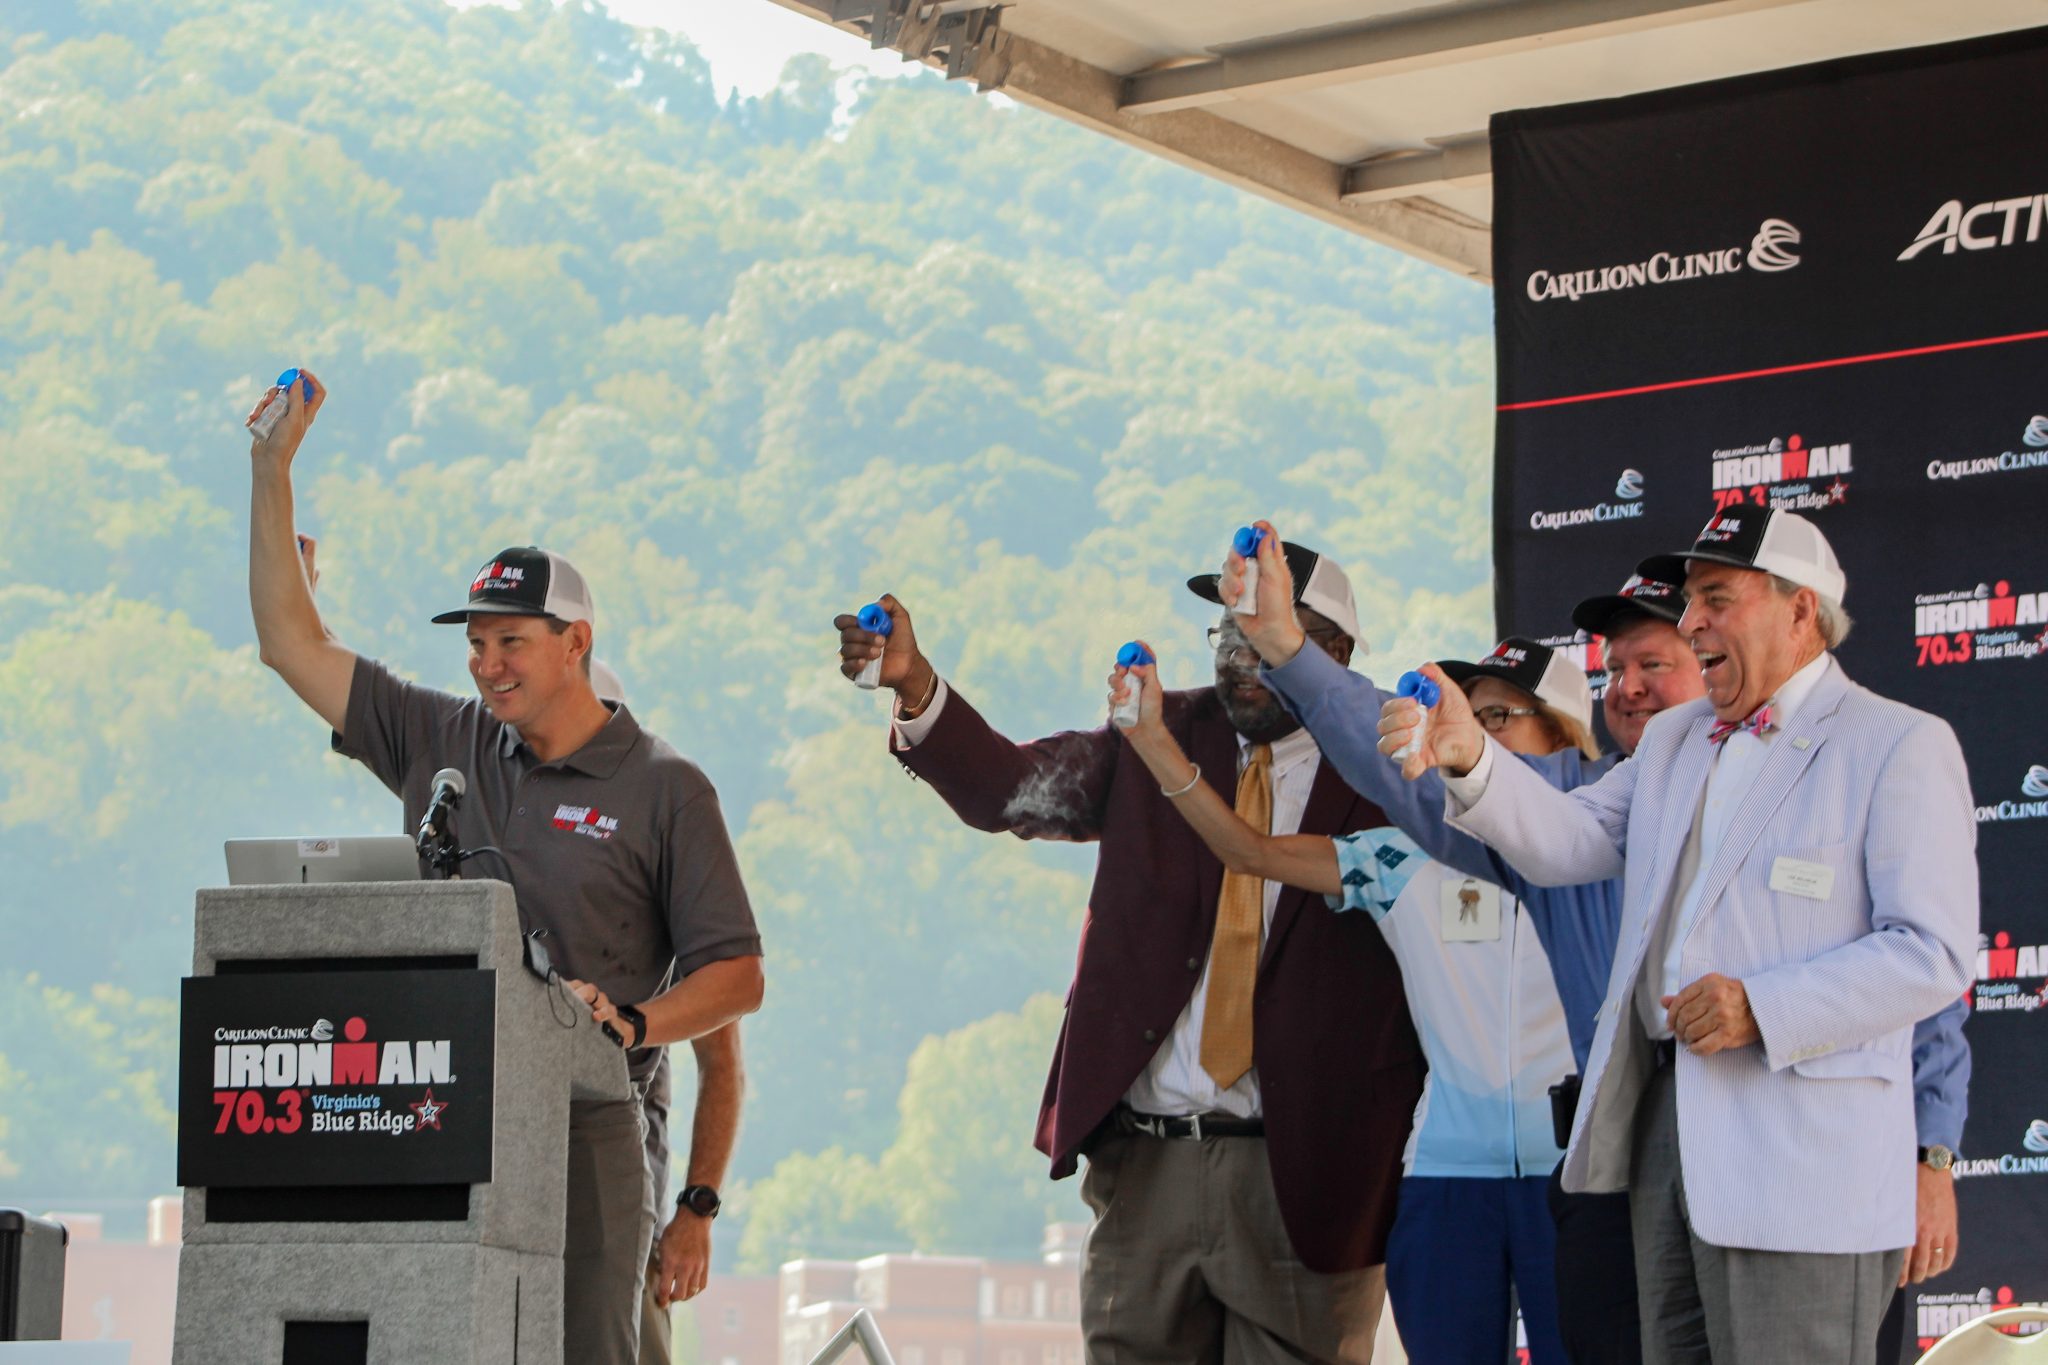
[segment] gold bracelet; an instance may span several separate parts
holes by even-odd
[[[906,709],[899,702],[898,711],[898,719],[904,721],[915,720],[931,702],[936,694],[939,678],[934,668],[931,685],[923,699],[913,708]]]
[[[1193,774],[1187,783],[1181,788],[1170,791],[1161,786],[1161,794],[1169,799],[1177,798],[1190,792],[1201,779],[1201,770],[1199,764],[1190,764],[1193,768]]]

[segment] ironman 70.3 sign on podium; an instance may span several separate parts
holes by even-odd
[[[208,1116],[181,1128],[178,1173],[181,1186],[242,1187],[466,1184],[489,1180],[495,981],[490,971],[457,968],[428,970],[239,973],[187,979],[182,991],[180,1114]]]
[[[527,972],[512,888],[494,881],[252,886],[200,892],[192,975],[182,987],[178,1167],[186,1198],[173,1359],[179,1365],[501,1365],[505,1361],[562,1363],[562,1278],[570,1101],[628,1099],[625,1057],[592,1024],[578,1001]]]

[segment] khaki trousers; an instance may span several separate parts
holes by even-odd
[[[658,1267],[658,1245],[661,1234],[674,1214],[668,1193],[670,1151],[667,1134],[672,1088],[669,1052],[664,1046],[658,1063],[642,1089],[642,1110],[644,1122],[644,1149],[649,1174],[648,1197],[652,1234],[647,1268],[642,1289],[639,1365],[671,1365],[673,1332],[670,1310],[656,1305],[653,1280]]]
[[[643,1293],[652,1232],[652,1213],[639,1099],[572,1104],[569,1135],[567,1221],[564,1261],[564,1360],[581,1365],[637,1365]]]
[[[1082,1270],[1082,1326],[1089,1365],[1262,1365],[1266,1362],[1334,1362],[1368,1365],[1384,1297],[1384,1266],[1328,1275],[1309,1270],[1297,1260],[1281,1219],[1263,1137],[1225,1137],[1192,1141],[1114,1134],[1101,1138],[1089,1155],[1082,1195],[1096,1215],[1085,1246]]]

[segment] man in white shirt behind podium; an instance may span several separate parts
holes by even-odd
[[[1489,842],[1533,882],[1564,885],[1623,875],[1625,917],[1562,1180],[1569,1191],[1630,1190],[1646,1361],[1873,1361],[1875,1335],[1915,1229],[1911,1027],[1963,991],[1973,967],[1979,909],[1973,808],[1962,753],[1947,723],[1852,684],[1828,652],[1846,635],[1845,578],[1825,537],[1804,517],[1768,509],[1732,508],[1712,519],[1689,551],[1644,561],[1642,574],[1684,584],[1691,599],[1679,628],[1701,663],[1707,696],[1653,718],[1632,761],[1573,793],[1558,792],[1518,762],[1499,762],[1458,689],[1446,686],[1407,775],[1443,768],[1452,822]],[[1406,743],[1418,711],[1403,698],[1387,703],[1380,728],[1386,753]]]

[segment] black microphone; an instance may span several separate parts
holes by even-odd
[[[432,780],[432,794],[416,835],[416,847],[422,858],[433,858],[437,851],[453,844],[449,821],[466,791],[466,780],[461,772],[453,768],[444,768],[436,773]]]

